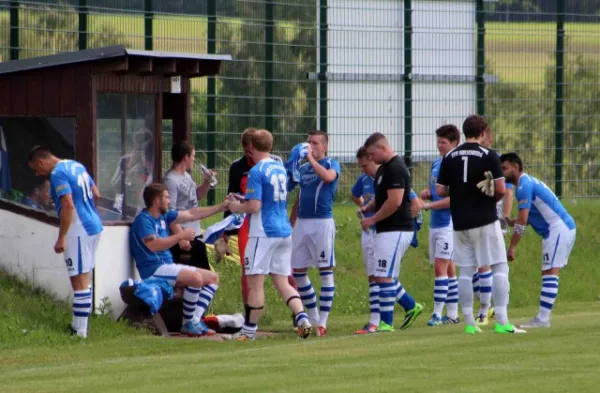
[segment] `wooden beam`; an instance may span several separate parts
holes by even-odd
[[[161,74],[167,76],[177,75],[177,67],[175,59],[165,59],[153,58],[153,74]]]
[[[129,72],[130,72],[142,75],[152,74],[153,70],[153,63],[151,58],[145,57],[138,57],[134,56],[129,58]]]
[[[198,60],[190,59],[178,59],[176,63],[177,67],[177,74],[188,77],[195,76],[200,76],[200,69]]]
[[[101,62],[93,63],[92,69],[92,73],[123,73],[128,72],[129,66],[128,57],[122,57],[115,59],[111,59]]]

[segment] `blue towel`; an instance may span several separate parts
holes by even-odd
[[[160,309],[165,298],[169,300],[174,297],[174,290],[166,279],[149,278],[136,285],[134,295],[144,302],[149,308],[152,315],[155,315]]]
[[[236,213],[232,214],[221,221],[207,228],[204,234],[204,240],[205,244],[214,244],[217,239],[221,236],[223,232],[230,231],[237,229],[241,227],[244,221],[246,215],[243,213]]]
[[[292,150],[288,159],[284,165],[290,176],[295,183],[299,182],[300,178],[299,167],[302,160],[306,158],[308,151],[308,143],[300,143],[295,145]]]

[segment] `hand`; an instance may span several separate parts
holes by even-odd
[[[361,228],[362,226],[363,230],[367,230],[374,225],[375,225],[375,219],[374,221],[373,217],[369,217],[362,220],[361,221]]]
[[[492,174],[490,171],[486,171],[485,174],[485,179],[476,184],[478,188],[479,188],[481,192],[490,197],[493,197],[495,192],[495,186]]]
[[[240,194],[234,193],[229,193],[227,197],[227,199],[231,200],[232,201],[239,201],[241,202],[245,200],[245,196]]]
[[[59,237],[56,242],[54,246],[54,249],[55,253],[59,254],[64,252],[65,250],[65,238],[63,237]]]
[[[366,205],[364,205],[358,209],[363,213],[363,214],[368,212],[369,211],[369,207],[368,204]]]
[[[182,240],[178,243],[180,248],[180,249],[186,251],[190,251],[192,247],[190,241],[186,240]]]
[[[425,200],[430,200],[432,197],[431,193],[429,189],[425,189],[421,191],[420,195],[420,199]]]
[[[205,183],[209,182],[211,177],[210,175],[212,174],[212,176],[217,177],[217,172],[210,170],[208,170],[208,173],[204,173],[204,181]]]
[[[427,202],[423,204],[423,210],[430,210],[431,206],[432,205],[428,202]]]
[[[311,164],[316,161],[313,156],[312,153],[312,146],[309,144],[308,143],[307,149],[307,153],[306,158]]]
[[[238,201],[229,201],[228,207],[229,211],[230,211],[233,213],[241,212],[242,210],[242,203],[241,203]]]
[[[220,211],[224,211],[228,210],[230,205],[232,202],[231,200],[227,199],[226,199],[219,205],[219,209]]]
[[[179,233],[180,239],[180,240],[191,241],[195,238],[195,231],[189,228],[185,228]]]
[[[361,220],[365,218],[364,213],[363,213],[361,208],[359,208],[356,210],[356,214],[360,221]]]
[[[507,257],[508,261],[514,261],[514,260],[516,256],[516,250],[513,248],[509,248],[507,252]]]

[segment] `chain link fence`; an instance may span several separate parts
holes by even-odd
[[[162,51],[231,54],[234,60],[223,65],[220,77],[193,80],[192,122],[194,142],[201,160],[220,173],[221,182],[210,198],[224,197],[228,166],[241,155],[238,135],[249,126],[271,129],[275,138],[275,152],[285,158],[293,145],[304,140],[309,129],[324,129],[331,135],[329,155],[343,162],[339,201],[349,198],[349,189],[360,172],[354,163],[354,152],[373,131],[383,131],[411,166],[417,191],[426,186],[432,160],[437,156],[434,129],[445,123],[462,124],[463,118],[472,113],[485,114],[495,134],[495,147],[499,152],[515,151],[522,155],[529,173],[539,177],[565,198],[600,197],[600,83],[600,0],[497,1],[369,0],[223,0],[190,3],[182,0],[138,0],[0,1],[0,57],[2,61],[118,44],[131,48]],[[164,147],[170,146],[170,124],[166,121]],[[163,158],[165,170],[171,162],[167,150]]]

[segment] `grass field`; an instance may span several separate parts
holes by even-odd
[[[551,329],[531,332],[522,336],[509,337],[493,334],[489,326],[481,336],[469,337],[462,333],[463,325],[429,328],[424,325],[431,310],[432,270],[426,260],[426,230],[420,232],[420,247],[409,251],[402,265],[401,279],[405,286],[426,308],[421,318],[407,331],[356,338],[351,332],[365,323],[368,311],[365,280],[360,258],[359,231],[351,205],[336,206],[337,233],[336,250],[338,264],[336,276],[337,293],[329,326],[330,336],[301,342],[291,333],[289,313],[268,284],[265,315],[260,328],[281,332],[279,336],[248,343],[233,343],[186,339],[163,339],[96,315],[90,322],[90,337],[84,342],[72,339],[64,333],[70,319],[70,309],[41,293],[0,273],[0,384],[2,392],[161,392],[188,389],[240,392],[313,392],[409,391],[414,392],[544,392],[596,392],[600,379],[597,366],[597,350],[600,346],[600,267],[596,262],[600,249],[600,234],[595,230],[600,222],[600,210],[598,201],[566,202],[578,225],[578,239],[568,267],[561,275],[561,286]],[[511,264],[511,318],[513,322],[524,321],[536,313],[540,286],[539,267],[539,240],[530,229],[518,249],[517,260]],[[217,269],[222,275],[222,284],[214,303],[217,313],[240,312],[239,267],[232,264],[218,264]]]

